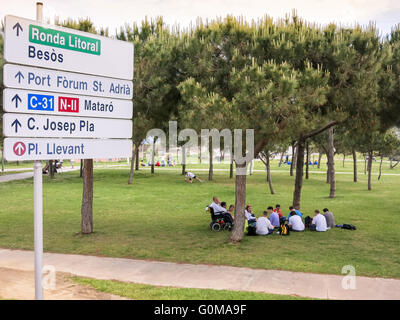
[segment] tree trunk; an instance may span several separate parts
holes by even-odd
[[[358,181],[357,162],[357,158],[356,151],[354,150],[352,151],[353,155],[353,172],[354,170],[353,177],[353,181],[356,182]]]
[[[327,162],[328,160],[326,175],[326,183],[328,184],[330,183],[329,168],[329,149],[327,154],[326,152]]]
[[[182,148],[182,170],[181,174],[184,175],[185,175],[186,167],[186,152],[185,145],[183,145]]]
[[[201,165],[202,161],[202,155],[201,144],[199,147],[199,162]]]
[[[209,171],[208,180],[211,181],[212,181],[213,177],[213,151],[212,144],[210,141],[209,148]]]
[[[346,155],[347,154],[343,153],[343,169],[345,166],[345,159]]]
[[[54,179],[54,172],[55,174],[54,170],[55,172],[54,168],[55,170],[54,166],[54,162],[53,160],[49,160],[49,174],[51,179]]]
[[[81,158],[80,163],[80,178],[84,177],[83,176],[83,161]]]
[[[281,155],[278,167],[281,167],[282,163],[283,163],[284,153],[283,151],[281,154]]]
[[[153,139],[152,157],[151,164],[151,174],[154,174],[154,169],[155,165],[154,160],[155,162],[155,140]]]
[[[135,149],[132,149],[132,154],[130,170],[130,174],[128,182],[128,184],[132,184],[134,173],[134,163],[135,155],[137,151],[137,147],[135,145]]]
[[[381,156],[381,159],[379,169],[379,173],[378,180],[380,180],[382,173],[382,168],[383,160],[383,156]]]
[[[253,161],[250,162],[249,171],[249,175],[252,175],[253,171]]]
[[[372,190],[371,176],[372,170],[372,154],[373,156],[372,152],[369,152],[368,157],[367,172],[368,170],[368,190]]]
[[[84,234],[89,234],[93,232],[93,159],[84,159],[83,180],[83,191],[81,211],[81,215],[82,219],[81,224],[81,232]]]
[[[266,154],[267,158],[266,159],[267,178],[267,179],[269,186],[271,194],[275,194],[274,189],[272,183],[271,175],[270,164],[270,157],[268,151]]]
[[[329,154],[328,167],[329,175],[330,189],[330,193],[329,197],[334,199],[336,191],[335,168],[335,164],[334,157],[335,153],[334,148],[334,130],[332,126],[330,129],[329,127]]]
[[[135,170],[138,171],[139,169],[139,151],[140,145],[136,145],[135,143],[135,159],[136,157],[135,166]]]
[[[367,172],[367,159],[364,153],[364,173],[366,176]]]
[[[296,209],[300,209],[301,195],[303,181],[304,169],[304,161],[305,141],[301,138],[300,138],[297,143],[297,147],[296,158],[297,156],[296,172],[295,185],[293,197],[293,205]]]
[[[240,175],[236,174],[235,187],[235,222],[230,239],[231,243],[237,243],[241,241],[243,237],[244,233],[245,217],[244,213],[245,209],[246,189],[246,175],[244,174]],[[239,168],[245,168],[246,164],[241,164]],[[236,170],[238,170],[239,165],[237,164]]]
[[[322,154],[320,151],[318,161],[317,168],[320,169],[320,165],[322,158]]]
[[[293,176],[293,172],[295,167],[295,160],[296,162],[295,154],[296,156],[294,144],[292,144],[292,156],[290,168],[290,176]]]
[[[308,181],[309,177],[309,163],[310,159],[309,154],[309,144],[307,141],[306,146],[306,178]]]

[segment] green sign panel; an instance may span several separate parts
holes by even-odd
[[[56,47],[76,51],[97,55],[100,55],[101,51],[101,40],[79,35],[53,29],[41,27],[31,24],[29,26],[29,42]]]

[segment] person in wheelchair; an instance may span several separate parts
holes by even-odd
[[[233,225],[233,220],[231,215],[227,212],[226,207],[226,202],[221,203],[218,198],[219,197],[214,196],[213,199],[213,201],[209,206],[210,209],[211,207],[215,216],[220,216],[225,220],[223,221],[228,222]],[[225,204],[225,208],[221,205],[224,204]]]

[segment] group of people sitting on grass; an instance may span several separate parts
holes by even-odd
[[[259,235],[267,235],[272,233],[277,229],[281,228],[281,225],[287,221],[288,226],[290,231],[302,232],[306,229],[319,232],[324,232],[336,226],[334,216],[327,208],[323,209],[323,213],[322,215],[318,209],[314,210],[314,218],[307,217],[303,220],[303,215],[301,211],[296,209],[292,205],[289,209],[288,217],[284,217],[279,204],[276,204],[275,209],[270,205],[267,210],[263,212],[263,215],[257,219],[253,213],[251,205],[246,205],[245,215],[249,225],[254,224],[256,225],[256,233]]]
[[[306,229],[319,232],[324,232],[332,228],[336,227],[335,219],[333,213],[326,208],[323,209],[323,213],[322,215],[318,209],[314,210],[314,214],[313,218],[308,216],[303,220],[303,215],[301,211],[296,209],[292,206],[289,207],[288,217],[285,217],[282,212],[279,204],[275,205],[275,209],[270,205],[261,217],[257,218],[254,213],[250,204],[247,204],[245,210],[245,216],[249,226],[252,225],[256,227],[256,234],[261,235],[267,235],[272,233],[277,229],[281,228],[282,224],[287,223],[290,231],[302,232]],[[226,202],[220,202],[216,195],[209,207],[213,208],[214,212],[219,214],[227,221],[233,224],[234,220],[234,205],[230,205],[228,209]]]

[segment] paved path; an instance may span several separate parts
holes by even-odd
[[[44,253],[44,264],[54,266],[56,271],[73,274],[77,276],[108,280],[114,280],[154,285],[193,288],[221,289],[273,293],[327,299],[393,299],[400,300],[400,280],[362,277],[356,277],[356,289],[346,290],[342,288],[343,276],[314,274],[273,270],[268,270],[209,265],[198,265],[104,257],[49,253]],[[33,272],[34,266],[34,256],[32,251],[0,249],[0,268],[6,268]]]
[[[54,287],[50,286],[44,290],[44,298],[50,300],[126,300],[126,298],[102,292],[88,286],[76,283],[71,279],[71,275],[60,272],[57,272],[54,283]],[[35,298],[34,277],[34,273],[30,271],[24,271],[12,269],[0,268],[0,297],[4,299],[31,300]]]
[[[16,173],[12,174],[2,175],[0,177],[0,183],[5,182],[17,180],[21,180],[31,178],[33,177],[33,171],[29,171],[31,172]],[[57,170],[57,174],[61,174],[60,173],[72,171],[79,170],[79,167],[74,167],[76,168],[65,168],[59,169]]]

